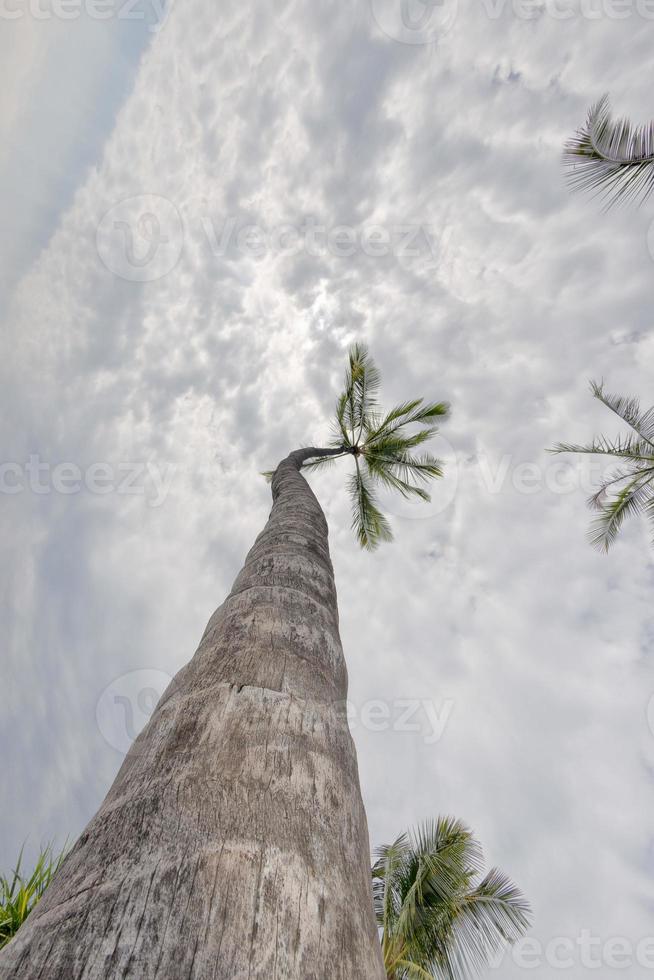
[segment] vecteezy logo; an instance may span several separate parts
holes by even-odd
[[[170,675],[163,671],[155,669],[138,669],[122,675],[110,683],[101,694],[96,705],[96,721],[100,732],[109,745],[122,753],[126,753],[151,716],[159,700],[172,679]]]
[[[458,10],[458,0],[371,0],[371,6],[374,18],[381,29],[388,37],[403,43],[419,45],[433,42],[450,31],[454,24]]]
[[[179,260],[183,244],[183,225],[179,211],[171,201],[159,195],[139,195],[121,201],[105,213],[98,226],[96,236],[96,245],[99,256],[106,267],[116,275],[128,281],[141,282],[153,281],[161,278],[173,270]]]

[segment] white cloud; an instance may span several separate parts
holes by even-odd
[[[356,552],[339,471],[313,479],[328,514],[352,699],[454,701],[442,738],[432,745],[407,732],[355,730],[373,844],[387,841],[419,818],[450,811],[472,824],[493,860],[522,884],[537,908],[536,935],[545,947],[556,936],[642,937],[650,935],[649,824],[653,738],[647,726],[651,640],[651,561],[644,532],[635,525],[607,560],[585,544],[584,492],[555,493],[545,446],[615,428],[588,396],[586,378],[606,376],[612,388],[649,396],[653,346],[648,336],[652,263],[646,244],[652,209],[601,214],[597,205],[567,195],[559,172],[560,145],[597,95],[611,85],[617,109],[647,119],[649,55],[641,17],[615,20],[487,18],[482,3],[461,7],[451,30],[435,45],[398,44],[380,29],[368,5],[291,2],[272,8],[194,0],[176,7],[149,49],[97,166],[77,192],[45,250],[14,290],[5,324],[12,364],[2,367],[4,441],[8,460],[36,452],[53,462],[153,462],[177,473],[162,507],[151,508],[145,495],[19,495],[3,498],[10,700],[2,716],[22,718],[2,845],[6,864],[27,831],[34,837],[77,833],[101,798],[120,760],[95,727],[95,705],[107,685],[124,672],[146,668],[172,673],[191,655],[211,610],[222,600],[268,510],[268,489],[258,475],[289,448],[324,437],[349,340],[367,338],[383,370],[389,403],[414,392],[452,400],[454,414],[444,434],[458,456],[458,481],[453,499],[428,511],[428,519],[397,518],[397,544],[372,556]],[[182,216],[179,259],[167,275],[141,283],[113,277],[96,252],[96,225],[112,206],[139,195],[163,195]],[[400,225],[429,231],[412,255],[394,245],[376,258],[361,246],[362,236],[378,224],[390,234]],[[304,230],[310,218],[325,232],[310,255],[275,245],[275,231],[288,223]],[[228,223],[257,225],[268,244],[262,255],[219,237]],[[326,237],[339,224],[352,229],[356,254],[341,258]],[[536,493],[521,493],[516,466],[538,464]],[[153,222],[132,230],[139,256],[157,239]],[[523,975],[516,963],[503,964],[502,978]],[[544,961],[536,976],[560,974]]]

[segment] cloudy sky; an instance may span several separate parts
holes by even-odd
[[[652,813],[654,759],[653,572],[646,530],[635,521],[607,559],[587,546],[585,500],[596,472],[543,451],[559,439],[582,440],[620,427],[588,394],[588,378],[605,378],[610,389],[651,399],[654,205],[603,214],[598,203],[567,194],[560,172],[560,147],[596,98],[610,90],[615,110],[643,122],[654,115],[651,93],[654,6],[645,0],[474,0],[428,5],[419,0],[180,1],[165,13],[151,0],[132,5],[14,0],[3,5],[0,53],[8,70],[0,95],[0,167],[4,200],[0,270],[2,445],[3,800],[0,863],[6,869],[21,845],[76,837],[103,798],[134,732],[171,675],[191,657],[211,612],[223,599],[269,509],[269,489],[258,474],[298,445],[323,441],[350,341],[366,340],[383,372],[388,403],[417,394],[452,401],[453,414],[433,448],[449,462],[431,505],[415,508],[390,502],[397,542],[371,556],[356,551],[340,471],[311,477],[329,519],[356,740],[372,845],[387,842],[417,820],[450,812],[473,826],[488,855],[522,886],[537,912],[532,943],[488,976],[582,976],[594,965],[605,976],[647,977],[654,968]]]

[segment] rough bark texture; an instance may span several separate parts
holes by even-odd
[[[338,630],[337,602],[323,512],[299,469],[309,451],[298,451],[280,463],[273,480],[273,509],[225,603],[212,616],[194,658],[172,681],[143,732],[134,743],[100,809],[79,838],[49,890],[13,941],[0,954],[0,980],[93,980],[123,978],[138,980],[382,980],[385,976],[372,909],[367,826],[360,793],[355,751],[344,712],[348,681]]]

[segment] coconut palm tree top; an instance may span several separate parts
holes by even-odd
[[[393,540],[390,524],[379,508],[377,494],[380,488],[391,489],[406,498],[415,497],[427,502],[431,499],[426,487],[432,480],[442,476],[442,462],[429,453],[416,451],[439,431],[435,420],[447,418],[450,406],[445,402],[426,402],[421,397],[402,403],[383,413],[378,404],[381,376],[365,344],[355,343],[349,351],[343,390],[337,401],[331,436],[327,447],[313,451],[301,468],[307,470],[329,466],[340,458],[351,458],[355,468],[348,478],[347,487],[352,503],[352,528],[361,547],[372,551],[380,542]]]
[[[611,439],[601,435],[586,445],[559,443],[550,451],[556,453],[574,453],[604,456],[617,460],[620,464],[603,479],[597,491],[588,498],[588,506],[598,513],[598,517],[590,524],[589,535],[591,543],[600,550],[607,552],[616,539],[625,519],[641,512],[654,526],[654,406],[643,412],[637,399],[605,393],[604,384],[590,381],[592,394],[631,428],[631,434]]]
[[[589,110],[585,124],[565,145],[563,160],[569,186],[574,190],[588,191],[604,198],[607,209],[616,203],[645,200],[654,189],[654,121],[642,126],[634,126],[627,118],[612,120],[609,95],[605,94]]]
[[[372,872],[374,907],[381,934],[384,962],[388,980],[465,980],[478,974],[488,963],[491,956],[523,936],[530,924],[531,910],[523,895],[507,876],[497,869],[491,869],[482,879],[483,857],[481,848],[465,824],[450,817],[442,817],[419,826],[412,834],[403,834],[393,844],[378,848]]]

